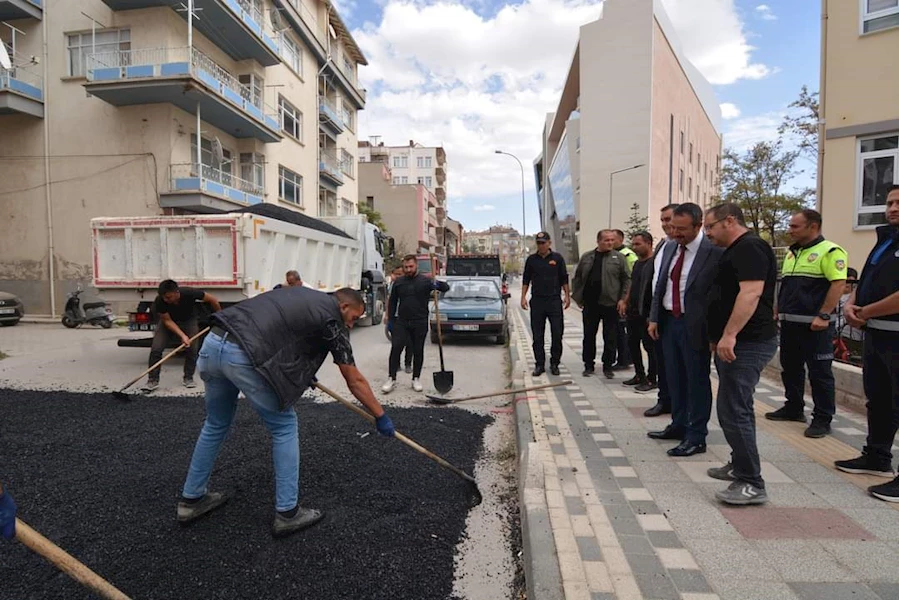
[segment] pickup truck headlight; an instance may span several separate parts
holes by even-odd
[[[503,317],[502,318],[502,314],[496,313],[498,314],[486,314],[484,320],[487,321],[502,321]]]

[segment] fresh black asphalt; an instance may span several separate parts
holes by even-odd
[[[471,497],[467,483],[397,441],[383,438],[366,422],[340,405],[298,402],[301,446],[301,504],[326,511],[326,520],[311,529],[277,541],[270,536],[274,494],[269,435],[246,401],[242,401],[209,487],[230,494],[229,504],[185,529],[175,523],[175,506],[204,414],[202,399],[134,396],[133,403],[118,403],[107,394],[0,390],[0,478],[18,501],[19,517],[135,599],[153,599],[298,598],[319,600],[354,599],[446,599],[452,595],[454,548],[462,536]],[[446,407],[389,410],[397,429],[471,474],[490,418]],[[12,600],[83,599],[95,597],[21,544],[0,539],[0,596]]]

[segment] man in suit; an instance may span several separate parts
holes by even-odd
[[[667,381],[667,374],[664,365],[664,356],[662,344],[656,342],[654,349],[657,367],[658,387],[657,403],[644,412],[644,416],[653,417],[671,413],[671,399]],[[651,289],[653,293],[657,286],[658,276],[661,269],[661,261],[664,255],[664,250],[667,245],[676,243],[671,234],[671,224],[674,209],[678,207],[678,203],[672,203],[662,208],[660,214],[661,225],[666,237],[658,243],[653,253],[653,273]],[[641,393],[643,389],[637,389]]]
[[[648,434],[652,439],[679,439],[682,443],[668,451],[669,456],[683,457],[706,452],[707,424],[711,415],[712,397],[710,379],[710,353],[707,320],[708,297],[717,271],[717,266],[723,250],[715,246],[702,233],[704,211],[695,203],[685,203],[674,209],[670,232],[676,244],[666,244],[652,305],[648,330],[653,339],[661,339],[668,384],[672,402],[672,423],[661,431],[655,431]]]

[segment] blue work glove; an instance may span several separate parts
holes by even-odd
[[[389,321],[386,326],[387,330],[387,331],[392,333],[393,323],[392,321]]]
[[[0,534],[7,539],[11,539],[15,537],[15,523],[17,507],[11,495],[7,492],[0,494]],[[393,431],[391,423],[391,432]]]
[[[385,413],[376,418],[376,428],[381,435],[388,437],[393,437],[395,434],[395,428],[389,416]]]
[[[439,290],[439,281],[435,279],[434,279],[431,286],[433,290]]]

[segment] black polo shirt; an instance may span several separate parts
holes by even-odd
[[[867,260],[860,277],[856,293],[856,305],[865,306],[879,301],[899,291],[899,228],[888,225],[877,227],[877,241]],[[882,320],[899,321],[899,314],[876,317]]]
[[[551,251],[545,256],[540,256],[538,252],[531,255],[526,260],[522,281],[524,285],[530,286],[532,297],[539,298],[559,298],[563,286],[569,284],[569,278],[564,258],[557,252]]]

